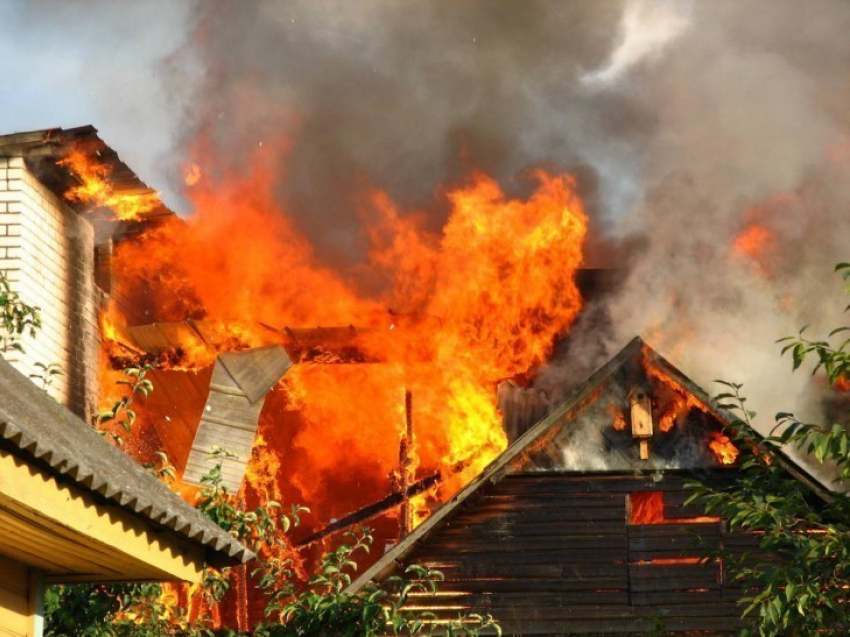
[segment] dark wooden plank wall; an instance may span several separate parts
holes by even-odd
[[[703,545],[715,547],[728,540],[743,550],[753,546],[753,538],[726,538],[718,522],[628,525],[628,495],[640,491],[663,491],[666,518],[687,518],[705,514],[683,505],[686,495],[684,484],[689,478],[668,475],[658,482],[647,476],[512,475],[487,488],[472,502],[463,505],[449,523],[424,541],[403,561],[440,569],[447,576],[437,595],[418,596],[411,605],[433,611],[439,618],[455,618],[461,613],[489,613],[499,620],[506,635],[580,635],[642,634],[661,628],[664,632],[714,634],[734,633],[740,626],[735,602],[741,592],[724,583],[719,563],[699,563]]]

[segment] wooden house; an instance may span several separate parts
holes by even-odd
[[[241,564],[253,558],[253,554],[69,411],[55,401],[4,360],[0,359],[0,522],[4,530],[0,537],[0,635],[33,637],[42,634],[42,594],[46,583],[181,580],[200,583],[205,563],[220,566]]]
[[[737,451],[723,433],[723,416],[713,410],[704,391],[638,338],[569,394],[545,417],[519,436],[487,469],[359,577],[348,590],[355,591],[370,581],[382,579],[415,563],[438,569],[447,577],[436,595],[416,596],[412,606],[434,612],[438,618],[456,618],[463,613],[488,613],[501,623],[505,635],[562,635],[675,633],[724,634],[739,629],[738,589],[725,576],[722,560],[703,561],[706,550],[722,545],[733,553],[757,548],[757,539],[728,534],[722,521],[684,504],[688,495],[685,483],[695,478],[720,485],[734,474]]]

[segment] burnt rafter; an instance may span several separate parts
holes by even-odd
[[[360,337],[374,330],[350,325],[339,327],[329,327],[299,328],[287,326],[282,329],[285,339],[285,347],[294,361],[331,364],[338,363],[360,363],[377,362],[374,357],[369,355],[362,346]]]
[[[297,546],[306,546],[332,534],[351,527],[404,504],[412,497],[437,485],[441,480],[441,474],[437,472],[416,482],[402,492],[394,493],[379,501],[362,508],[347,515],[330,524],[300,541]]]

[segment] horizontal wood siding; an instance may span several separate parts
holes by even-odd
[[[27,637],[30,633],[29,629],[31,621],[29,609],[29,593],[28,586],[29,572],[26,566],[5,556],[0,556],[0,637]]]
[[[751,548],[753,538],[726,538],[719,523],[688,523],[686,519],[706,514],[684,506],[685,477],[667,475],[659,481],[643,476],[510,475],[462,506],[443,527],[428,537],[403,561],[440,569],[446,578],[437,595],[416,595],[410,606],[433,611],[439,619],[452,619],[463,613],[489,613],[499,621],[506,635],[639,634],[660,629],[669,633],[704,631],[717,634],[734,633],[740,626],[735,602],[741,591],[724,585],[721,566],[716,562],[699,562],[704,550],[729,540]],[[676,523],[633,525],[628,524],[628,493],[660,490],[664,495],[665,518],[675,514]]]

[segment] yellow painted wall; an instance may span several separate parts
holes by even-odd
[[[29,572],[27,566],[0,556],[0,637],[28,637],[32,634],[31,630],[32,626],[29,593]]]

